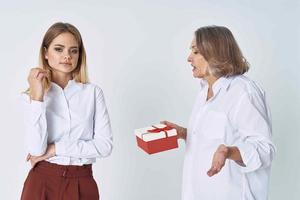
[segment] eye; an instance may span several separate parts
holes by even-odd
[[[77,54],[78,53],[78,49],[72,49],[71,52],[73,54]]]
[[[194,54],[198,54],[200,52],[196,51],[193,51]]]
[[[58,52],[62,52],[64,50],[61,48],[56,47],[56,48],[53,49]]]

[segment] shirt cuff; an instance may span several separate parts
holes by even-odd
[[[39,120],[40,116],[46,112],[46,107],[44,102],[39,101],[31,100],[29,107],[31,116],[30,119],[32,123],[33,124],[34,124]]]
[[[236,146],[239,149],[243,162],[246,165],[240,167],[242,172],[244,173],[248,173],[256,170],[260,168],[262,164],[259,156],[255,146],[253,144],[242,141],[238,141],[232,146]]]

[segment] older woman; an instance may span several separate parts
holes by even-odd
[[[186,140],[186,149],[183,173],[182,200],[266,200],[268,195],[268,187],[271,164],[274,154],[275,148],[271,140],[271,122],[269,110],[265,98],[265,93],[258,85],[242,74],[248,71],[249,67],[240,50],[230,30],[225,27],[216,26],[200,27],[196,32],[191,44],[191,52],[187,61],[191,63],[194,78],[200,78],[199,93],[194,108],[192,112],[188,129],[167,121],[162,122],[177,129],[178,137]]]

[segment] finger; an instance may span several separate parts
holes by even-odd
[[[44,156],[45,157],[45,154],[41,156],[34,156],[36,157],[31,156],[33,157],[35,161],[38,161],[43,160]]]
[[[35,165],[35,162],[32,160],[30,160],[31,165],[32,169]]]
[[[47,159],[51,157],[47,154],[47,151],[45,154],[36,158],[36,163],[38,163],[39,162]]]
[[[41,80],[45,77],[47,76],[47,74],[43,72],[40,72],[37,77],[36,79]]]
[[[48,155],[46,154],[38,158],[38,162],[42,161],[48,158]]]
[[[208,176],[211,177],[217,173],[217,171],[213,168],[215,167],[213,167],[209,169],[207,173]]]
[[[47,70],[45,70],[41,68],[32,68],[30,72],[30,75],[29,76],[33,78],[38,78],[36,77],[40,74],[38,73],[47,73]]]
[[[163,124],[167,125],[167,121],[160,121],[161,124]]]
[[[32,71],[47,72],[47,70],[40,67],[34,67],[36,68],[32,68]]]
[[[32,168],[39,162],[41,158],[39,157],[34,157],[36,158],[31,158],[30,160]]]
[[[37,77],[39,73],[39,72],[40,71],[36,70],[32,72],[31,77],[32,78],[37,78]]]
[[[218,173],[220,172],[218,171],[220,171],[218,167],[214,166],[207,172],[207,173],[209,177],[213,176]]]
[[[42,80],[43,75],[41,74],[43,73],[39,73],[36,78],[36,79],[40,81],[41,80]]]
[[[49,71],[45,71],[44,73],[45,77],[50,78],[50,72]]]
[[[29,160],[30,160],[31,156],[29,153],[26,158],[27,163]]]
[[[219,164],[217,164],[213,167],[212,172],[212,176],[220,172],[223,166]]]
[[[214,163],[214,168],[219,171],[222,166],[220,162],[218,161]]]
[[[36,160],[39,156],[33,156],[31,155],[30,159],[32,160]]]
[[[32,168],[34,168],[37,163],[38,162],[33,162],[32,164]]]
[[[41,72],[39,68],[35,68],[35,70],[33,72],[33,78],[37,78],[40,73]]]
[[[175,124],[168,121],[162,121],[159,123],[161,123],[168,126],[175,127],[176,125]]]

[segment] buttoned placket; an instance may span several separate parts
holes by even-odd
[[[68,134],[67,136],[69,140],[70,140],[72,136],[71,135],[71,117],[69,103],[69,99],[66,97],[68,97],[67,93],[68,91],[68,87],[67,87],[63,90],[62,90],[64,98],[67,111],[68,123],[68,130],[67,134]],[[68,164],[72,163],[71,162],[71,158],[68,158]]]
[[[63,90],[60,86],[56,85],[63,99],[64,114],[68,122],[67,126],[67,135],[62,136],[67,138],[69,141],[71,138],[71,115],[69,105],[68,92],[70,88],[70,81],[64,89]],[[68,165],[71,163],[71,158],[65,158],[67,159],[67,163],[64,163]]]

